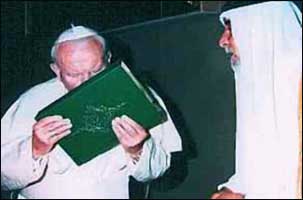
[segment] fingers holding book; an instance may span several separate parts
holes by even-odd
[[[42,119],[37,122],[33,125],[32,145],[33,153],[33,158],[37,158],[46,154],[51,151],[56,143],[64,137],[71,133],[71,129],[72,125],[70,120],[68,119],[64,119],[60,116],[50,116]]]
[[[126,151],[131,154],[135,154],[141,150],[143,146],[144,142],[149,135],[149,134],[143,127],[133,120],[124,114],[122,117],[116,117],[112,122],[112,127],[119,141]]]

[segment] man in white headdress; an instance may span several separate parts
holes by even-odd
[[[298,181],[299,151],[303,148],[299,146],[299,139],[303,133],[299,131],[298,115],[299,87],[302,76],[302,15],[298,8],[291,2],[246,2],[241,1],[229,4],[219,17],[225,28],[224,32],[218,44],[231,54],[231,65],[234,72],[236,91],[237,124],[236,129],[236,153],[235,174],[225,183],[218,186],[219,191],[212,195],[212,198],[224,199],[229,198],[296,198],[298,185],[302,180]]]
[[[172,152],[182,151],[181,139],[168,113],[168,121],[153,128],[149,132],[127,116],[117,117],[112,122],[112,127],[120,142],[118,146],[96,157],[90,161],[80,166],[76,165],[60,146],[55,144],[61,139],[70,134],[72,125],[71,121],[60,116],[50,116],[35,122],[34,118],[39,111],[57,99],[61,97],[104,69],[107,61],[105,39],[92,30],[82,26],[74,26],[61,34],[56,41],[51,52],[53,60],[51,67],[57,77],[31,88],[26,92],[10,107],[1,120],[1,188],[8,190],[20,190],[19,198],[55,198],[69,199],[90,198],[102,198],[106,199],[113,198],[129,198],[129,191],[128,184],[130,175],[139,181],[147,181],[161,176],[170,166]],[[156,96],[165,110],[164,104],[160,97]]]

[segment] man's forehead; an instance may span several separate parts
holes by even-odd
[[[86,37],[88,38],[84,38],[73,40],[69,40],[61,43],[57,45],[58,50],[63,49],[71,49],[88,48],[88,47],[91,48],[102,49],[103,47],[102,45],[96,38],[92,37]]]

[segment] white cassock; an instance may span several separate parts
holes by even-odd
[[[142,153],[139,162],[133,163],[120,145],[80,166],[77,166],[59,145],[58,145],[47,155],[37,161],[32,160],[32,127],[35,122],[34,118],[40,110],[65,94],[67,91],[61,82],[55,78],[32,88],[21,96],[9,109],[1,120],[1,187],[9,190],[16,189],[21,189],[19,197],[40,199],[47,198],[77,199],[82,198],[103,198],[107,199],[118,198],[122,199],[129,198],[128,184],[130,175],[139,181],[147,181],[161,176],[170,166],[171,156],[171,152],[182,151],[181,139],[169,115],[168,120],[162,124],[157,126],[150,130],[151,136],[144,144]],[[165,106],[161,99],[157,96],[160,104],[165,108]]]

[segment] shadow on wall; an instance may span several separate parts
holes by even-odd
[[[215,191],[218,184],[225,181],[233,172],[234,154],[235,109],[234,94],[234,80],[225,53],[217,45],[217,41],[223,30],[217,15],[209,15],[201,13],[196,13],[190,15],[172,18],[113,31],[107,34],[114,38],[118,38],[116,43],[126,46],[123,51],[117,44],[118,51],[126,53],[131,58],[127,58],[131,66],[137,77],[151,85],[164,100],[182,137],[184,151],[173,155],[171,168],[160,178],[150,183],[150,198],[170,198],[209,198],[210,194]],[[132,184],[133,188],[138,189],[138,184]]]
[[[197,157],[197,152],[195,142],[190,134],[183,117],[182,113],[172,99],[166,95],[159,85],[154,79],[151,73],[147,71],[143,71],[142,68],[138,67],[135,62],[133,52],[129,45],[122,40],[118,37],[112,35],[107,37],[108,47],[112,53],[112,62],[119,60],[123,60],[131,69],[134,74],[142,83],[147,85],[153,88],[157,93],[163,99],[170,114],[182,139],[183,152],[176,152],[172,154],[171,162],[171,166],[164,175],[155,181],[156,184],[150,183],[141,183],[136,181],[135,179],[131,178],[130,183],[130,197],[133,199],[142,199],[146,194],[146,188],[147,184],[152,185],[153,189],[156,189],[160,191],[164,191],[176,188],[184,181],[188,174],[188,160]]]

